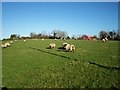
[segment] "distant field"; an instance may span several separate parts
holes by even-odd
[[[3,48],[2,51],[2,58],[3,86],[10,88],[62,88],[112,88],[110,87],[120,88],[120,87],[117,86],[119,85],[118,80],[120,77],[120,68],[118,65],[118,59],[120,59],[118,55],[118,41],[108,41],[104,43],[100,41],[88,41],[72,40],[62,41],[64,40],[60,40],[54,41],[56,40],[47,40],[41,41],[43,40],[27,40],[26,44],[22,40],[15,42],[8,48]],[[67,42],[68,43],[73,44],[76,46],[76,50],[73,54],[73,52],[66,52],[61,49],[57,48],[61,47],[63,42]],[[47,49],[47,48],[51,42],[52,42],[56,43],[56,47],[52,49]]]

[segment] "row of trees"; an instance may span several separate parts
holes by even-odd
[[[52,36],[50,35],[45,34],[41,33],[37,34],[32,32],[30,34],[30,38],[34,39],[39,38],[37,39],[46,38],[52,38]]]
[[[20,35],[14,34],[13,33],[10,37],[10,39],[20,39]]]
[[[44,32],[38,34],[31,32],[29,37],[25,37],[25,36],[20,37],[20,35],[14,34],[13,33],[10,37],[10,39],[39,39],[43,38],[47,39],[51,39],[58,38],[56,39],[65,38],[70,39],[70,38],[67,34],[67,32],[66,31],[58,30],[54,30],[50,33],[52,34],[47,34]],[[120,32],[118,29],[117,31],[113,30],[114,31],[107,31],[109,32],[105,31],[100,31],[99,33],[99,37],[95,36],[93,36],[94,38],[102,40],[100,39],[102,39],[106,37],[110,40],[120,40]],[[76,39],[81,39],[83,38],[81,37],[85,35],[74,35],[71,37],[71,39],[75,39],[78,38]]]
[[[67,32],[59,30],[54,30],[50,33],[52,34],[46,34],[45,32],[39,33],[38,34],[33,32],[30,33],[30,37],[26,36],[28,37],[22,36],[21,38],[20,35],[14,34],[11,35],[9,39],[39,39],[43,38],[47,39],[51,39],[58,38],[56,39],[64,38],[71,39],[69,38],[71,37],[67,36]]]
[[[39,33],[39,34],[37,34],[32,32],[30,33],[30,36],[31,38],[47,38],[47,39],[54,39],[54,38],[58,38],[59,39],[59,38],[65,38],[67,36],[67,32],[64,31],[61,31],[61,30],[53,30],[51,34]],[[52,34],[52,35],[51,35]]]
[[[120,31],[118,29],[117,31],[113,30],[114,31],[107,31],[109,32],[104,31],[100,31],[99,35],[100,39],[102,39],[106,37],[110,40],[119,40],[120,38]]]

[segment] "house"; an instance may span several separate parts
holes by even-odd
[[[82,38],[82,40],[93,40],[95,38],[92,36],[83,35]]]

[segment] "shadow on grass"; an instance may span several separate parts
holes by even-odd
[[[37,50],[42,52],[46,53],[57,56],[64,58],[71,59],[76,61],[80,61],[77,59],[76,59],[65,56],[54,53],[42,50],[38,48],[28,47],[31,49]],[[92,62],[89,61],[89,64],[92,64],[100,67],[103,68],[111,70],[120,70],[120,67],[111,67],[105,66]]]
[[[57,51],[65,52],[69,52],[66,50],[64,49],[66,48],[60,47],[59,46]]]
[[[58,47],[58,49],[64,50],[64,48],[62,47]]]
[[[93,62],[89,62],[89,64],[92,64],[98,66],[102,68],[113,70],[120,70],[120,67],[110,67],[101,65]]]
[[[74,53],[74,51],[66,50],[66,49],[62,47],[58,47],[58,50],[56,51],[68,52]],[[76,59],[75,58],[75,60],[76,60]]]
[[[61,57],[69,59],[74,59],[66,56],[60,55],[59,55],[55,53],[50,52],[42,50],[37,48],[29,47],[29,48],[40,51],[45,53],[49,53],[49,54]],[[75,58],[75,60],[76,60],[76,59]]]
[[[48,49],[52,49],[49,47],[45,48]]]

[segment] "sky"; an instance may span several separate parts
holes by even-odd
[[[30,36],[31,31],[32,32],[37,33],[41,33],[52,34],[50,33],[54,30],[59,30],[66,31],[69,36],[76,35],[83,35],[85,34],[91,36],[95,35],[98,36],[99,32],[102,30],[109,31],[118,29],[118,3],[116,2],[3,2],[2,5],[2,38],[6,38],[10,37],[11,34],[16,34],[22,36]]]

